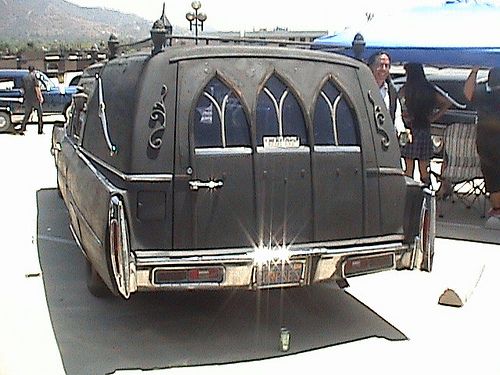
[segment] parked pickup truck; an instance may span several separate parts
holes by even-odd
[[[13,115],[24,115],[22,83],[22,78],[28,74],[28,70],[0,69],[0,133],[9,132],[13,132]],[[56,85],[42,72],[37,71],[36,74],[39,81],[42,92],[44,98],[43,109],[44,114],[61,114],[65,116],[70,104],[72,96],[76,91],[76,86],[70,86],[63,88]]]
[[[398,140],[370,70],[360,61],[336,54],[301,49],[235,45],[169,47],[157,53],[137,53],[112,59],[84,77],[88,82],[84,91],[74,96],[71,115],[51,147],[56,158],[58,187],[69,212],[71,231],[84,254],[88,269],[87,287],[96,297],[112,293],[127,298],[136,292],[182,289],[238,288],[251,289],[297,287],[326,282],[347,286],[348,278],[386,270],[431,270],[435,229],[435,203],[432,191],[402,173]]]

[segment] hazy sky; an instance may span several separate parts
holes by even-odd
[[[445,0],[343,0],[305,0],[300,2],[276,0],[201,0],[202,6],[200,10],[206,13],[208,18],[205,25],[211,29],[222,31],[249,31],[262,28],[272,29],[276,27],[286,27],[290,30],[325,30],[331,32],[340,30],[349,25],[359,22],[364,21],[366,12],[373,12],[377,14],[385,14],[406,8],[422,5],[442,4]],[[158,18],[161,14],[163,1],[166,5],[166,14],[171,23],[175,26],[187,27],[188,23],[185,18],[185,14],[191,10],[191,0],[68,0],[81,6],[92,7],[101,7],[118,10],[127,13],[135,14],[152,21]]]

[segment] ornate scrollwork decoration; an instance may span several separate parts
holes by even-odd
[[[163,133],[166,128],[166,121],[167,117],[165,105],[165,101],[168,90],[164,84],[161,89],[160,100],[156,102],[153,106],[152,112],[150,116],[150,120],[149,125],[153,129],[149,137],[149,145],[152,149],[157,150],[161,148],[162,142],[162,137]],[[156,125],[159,124],[159,126]]]
[[[106,143],[110,156],[113,156],[117,154],[118,150],[117,146],[113,143],[110,136],[109,131],[106,113],[106,105],[104,99],[102,80],[100,76],[96,74],[96,78],[98,86],[98,114],[101,124],[102,129],[104,134]]]
[[[384,150],[387,150],[390,144],[389,135],[383,127],[385,120],[385,116],[380,106],[376,104],[372,94],[370,90],[368,92],[368,98],[373,107],[373,111],[377,132],[381,137],[381,143]]]

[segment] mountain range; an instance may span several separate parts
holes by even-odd
[[[60,42],[97,41],[107,40],[112,32],[123,42],[133,40],[140,40],[148,36],[153,23],[137,16],[101,8],[87,8],[79,6],[64,0],[0,0],[0,13],[2,21],[0,23],[0,40],[6,41],[10,40]]]

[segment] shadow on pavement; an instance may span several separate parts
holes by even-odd
[[[485,227],[487,219],[486,215],[489,204],[485,195],[479,196],[472,196],[472,198],[468,197],[461,199],[449,199],[437,202],[437,212],[436,235],[439,237],[486,243],[500,244],[500,230],[490,229]]]
[[[119,298],[98,299],[90,295],[86,288],[83,256],[71,237],[67,210],[56,189],[41,190],[37,193],[38,211],[38,248],[51,321],[67,374],[105,374],[120,369],[146,369],[228,363],[275,357],[379,336],[391,340],[406,340],[406,336],[369,308],[346,292],[325,286],[255,292],[249,291],[171,292],[133,295],[128,302]],[[280,329],[284,325],[292,332],[290,352],[284,353],[279,350]]]

